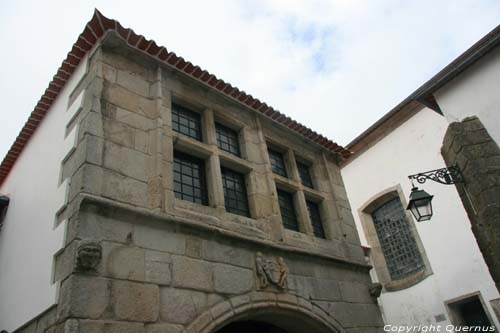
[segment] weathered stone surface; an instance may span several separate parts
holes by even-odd
[[[212,261],[226,263],[238,266],[249,268],[253,268],[254,262],[254,253],[247,249],[242,248],[235,243],[224,243],[211,240],[204,240],[202,246],[203,258]]]
[[[120,320],[124,320],[146,322],[153,322],[157,320],[159,311],[159,290],[158,286],[141,283],[114,280],[112,288],[112,293],[113,297],[112,302],[116,318]]]
[[[237,267],[223,264],[214,264],[213,268],[214,272],[215,291],[220,293],[227,294],[240,294],[251,290],[254,285],[254,274],[252,270]]]
[[[146,325],[146,333],[182,333],[184,329],[182,325],[170,324],[162,323],[164,324],[152,324]]]
[[[145,333],[144,323],[120,322],[112,321],[90,320],[79,320],[78,322],[79,332],[92,333]]]
[[[186,324],[192,321],[195,317],[206,309],[207,305],[207,295],[196,291],[170,288],[161,288],[161,303],[160,316],[162,320],[172,323]]]
[[[121,87],[117,85],[108,85],[104,91],[104,95],[106,100],[120,107],[128,110],[137,112],[146,116],[150,118],[155,118],[158,114],[156,107],[156,103],[154,100],[143,97],[131,91]]]
[[[58,253],[55,259],[55,275],[54,277],[55,281],[61,281],[71,274],[74,268],[75,264],[74,260],[76,255],[77,241],[72,241],[62,252]]]
[[[170,270],[172,260],[171,255],[167,253],[154,251],[146,251],[145,257],[146,267],[145,265],[146,273],[146,281],[156,284],[161,285],[169,285],[171,282],[171,268]]]
[[[150,156],[136,150],[129,148],[107,141],[106,140],[104,147],[104,167],[119,172],[124,175],[131,177],[146,183],[151,173],[151,158]]]
[[[95,239],[96,241],[105,240],[120,242],[124,244],[132,233],[133,228],[132,224],[123,221],[119,219],[115,210],[103,207],[89,206],[86,205],[80,212],[80,216],[76,228],[76,236],[83,239]]]
[[[178,233],[176,233],[172,230],[156,228],[150,224],[135,225],[134,236],[134,243],[139,246],[146,248],[162,251],[174,254],[183,254],[185,250],[185,235]]]
[[[173,256],[173,280],[174,286],[210,291],[213,290],[212,269],[211,264],[205,261],[179,256]]]
[[[368,289],[368,285],[352,282],[344,281],[339,282],[339,287],[341,294],[342,298],[345,302],[358,303],[372,303],[373,301]]]
[[[110,280],[94,276],[72,275],[63,282],[60,293],[60,299],[58,309],[58,318],[76,317],[97,319],[103,316],[108,306],[110,295]]]
[[[495,141],[491,137],[481,122],[477,117],[465,118],[462,122],[457,122],[450,124],[444,137],[441,152],[447,165],[458,165],[465,180],[465,184],[455,185],[471,222],[471,227],[496,286],[500,290],[500,267],[497,254],[500,249],[500,224],[497,222],[500,210],[498,203],[500,199],[500,186],[498,181],[500,177],[500,149]]]
[[[106,197],[138,206],[147,207],[147,184],[143,182],[127,177],[116,172],[114,172],[105,169],[102,178],[102,195]]]
[[[122,86],[133,92],[141,95],[145,97],[149,97],[149,82],[144,78],[136,73],[130,71],[122,70],[117,70],[117,83]]]
[[[134,144],[135,132],[134,128],[122,123],[106,118],[104,118],[103,121],[104,136],[107,141],[111,141],[117,144],[130,148],[134,148]]]
[[[57,320],[57,310],[56,305],[49,310],[45,312],[39,317],[37,318],[36,329],[36,333],[46,333],[49,328],[54,326]]]
[[[378,305],[374,304],[362,304],[338,302],[324,302],[322,305],[326,312],[335,314],[335,318],[344,328],[363,327],[379,327],[384,325],[380,313]]]
[[[202,240],[196,237],[192,236],[186,238],[186,255],[192,257],[197,258],[201,258],[202,254]]]
[[[325,300],[332,301],[341,299],[341,295],[339,287],[338,282],[333,280],[309,278],[308,281],[309,287],[311,291],[311,298],[317,300]]]
[[[111,277],[122,279],[145,281],[145,254],[143,249],[132,246],[106,242],[103,242],[103,262],[104,274]]]

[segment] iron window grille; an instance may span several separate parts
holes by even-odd
[[[174,180],[174,194],[176,198],[204,205],[208,205],[208,201],[206,183],[204,165],[204,161],[194,157],[175,151],[174,156],[173,172]]]
[[[286,167],[284,162],[283,155],[280,153],[270,149],[268,149],[269,156],[271,164],[272,170],[275,173],[284,177],[287,177]]]
[[[281,190],[277,190],[279,205],[283,224],[285,228],[290,230],[299,231],[299,226],[296,215],[294,207],[293,199],[293,195],[287,192]]]
[[[305,164],[298,162],[297,163],[297,168],[300,176],[301,182],[304,185],[310,188],[313,188],[313,185],[309,170],[309,166],[308,166]]]
[[[231,170],[226,168],[221,168],[223,187],[224,193],[225,207],[226,211],[232,213],[248,217],[250,217],[245,183],[245,179],[244,175]]]
[[[392,280],[396,280],[404,278],[424,269],[424,264],[416,242],[408,223],[403,207],[399,199],[397,198],[382,205],[372,213],[374,224],[384,257]]]
[[[172,129],[177,132],[185,135],[195,139],[202,142],[201,120],[201,116],[197,113],[177,104],[172,104]]]
[[[237,131],[235,131],[227,127],[220,124],[216,123],[216,136],[218,148],[222,150],[230,153],[239,157],[241,156]]]
[[[320,212],[318,204],[315,203],[310,201],[306,201],[307,206],[309,214],[309,215],[313,229],[313,233],[315,237],[322,238],[326,238],[324,230]]]

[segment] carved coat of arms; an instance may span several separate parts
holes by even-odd
[[[265,288],[270,284],[274,285],[280,289],[285,289],[287,286],[287,281],[289,270],[287,265],[282,257],[278,257],[276,260],[264,258],[261,252],[257,252],[255,260],[256,267],[256,271],[258,282],[258,286],[261,290]]]

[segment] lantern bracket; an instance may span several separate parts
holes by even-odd
[[[462,174],[459,168],[455,165],[456,166],[452,166],[429,171],[416,174],[408,176],[411,181],[416,180],[420,184],[426,183],[426,180],[431,180],[437,182],[441,184],[450,185],[459,183],[463,183],[465,182]]]

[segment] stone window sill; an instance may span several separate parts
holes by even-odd
[[[403,279],[390,281],[383,284],[385,290],[389,292],[402,290],[410,287],[422,281],[426,278],[432,274],[432,273],[428,271],[425,268]]]

